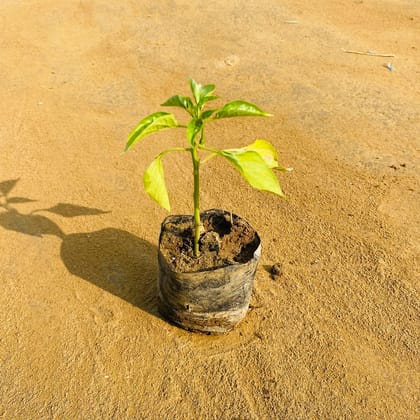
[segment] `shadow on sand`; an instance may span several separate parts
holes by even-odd
[[[65,234],[58,225],[47,217],[38,213],[51,213],[64,217],[90,216],[108,213],[101,210],[64,203],[48,208],[35,210],[28,214],[23,214],[14,208],[16,204],[36,201],[22,197],[9,197],[10,192],[19,180],[0,181],[0,224],[4,229],[11,230],[24,234],[39,237],[46,235],[52,235],[58,237],[62,240],[60,254],[62,261],[69,272],[100,287],[101,288],[154,315],[159,316],[157,312],[157,294],[156,287],[157,265],[157,250],[155,246],[144,240],[137,237],[129,232],[113,228],[107,228],[97,231],[86,233]]]

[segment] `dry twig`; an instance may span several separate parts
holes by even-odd
[[[383,57],[395,57],[395,55],[393,54],[384,54],[380,53],[372,52],[369,51],[365,52],[351,50],[341,49],[346,53],[350,53],[355,54],[372,56]]]

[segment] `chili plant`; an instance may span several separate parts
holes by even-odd
[[[178,147],[165,150],[154,159],[144,174],[143,181],[146,192],[162,207],[170,212],[170,204],[164,177],[162,158],[167,154],[173,152],[187,152],[191,154],[193,171],[194,189],[193,197],[194,203],[194,255],[199,256],[200,222],[200,167],[213,157],[220,156],[228,160],[240,173],[252,187],[284,197],[283,193],[273,170],[288,170],[289,168],[279,167],[277,160],[277,153],[273,145],[267,141],[260,139],[249,145],[242,148],[218,150],[207,146],[204,127],[208,124],[224,118],[250,116],[268,117],[272,116],[251,103],[240,100],[231,101],[220,108],[204,110],[205,106],[219,97],[214,96],[215,84],[202,85],[191,79],[190,84],[192,98],[176,94],[160,105],[183,108],[191,118],[187,125],[180,124],[172,113],[158,112],[149,115],[140,121],[129,136],[125,148],[126,152],[139,141],[149,135],[158,131],[173,128],[186,128],[186,137],[188,141],[188,147]]]

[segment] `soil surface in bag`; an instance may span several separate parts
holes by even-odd
[[[207,270],[249,261],[252,257],[259,244],[259,239],[254,229],[244,220],[236,216],[220,213],[202,216],[201,234],[199,243],[200,255],[196,258],[193,253],[194,233],[193,216],[175,216],[162,225],[160,250],[174,271],[179,272],[191,272]]]

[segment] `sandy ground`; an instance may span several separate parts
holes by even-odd
[[[417,419],[419,379],[418,364],[418,275],[420,243],[419,218],[420,5],[417,0],[222,1],[144,0],[1,0],[0,5],[0,188],[5,194],[0,211],[0,417],[7,419],[300,419]],[[224,120],[208,129],[208,145],[237,147],[265,137],[277,146],[283,165],[295,167],[293,173],[279,175],[289,202],[252,190],[228,164],[214,158],[203,171],[202,208],[224,208],[247,218],[259,232],[263,242],[263,256],[257,275],[251,310],[243,323],[228,336],[212,337],[191,334],[166,323],[156,312],[156,248],[160,222],[166,215],[142,190],[142,174],[153,157],[168,145],[182,145],[185,139],[175,131],[153,137],[123,156],[122,152],[128,133],[143,115],[160,110],[159,104],[174,93],[188,94],[187,78],[218,85],[217,93],[225,100],[247,99],[276,115],[271,119]],[[165,166],[174,214],[192,213],[190,161],[180,155],[166,158]],[[266,268],[279,261],[283,267],[282,277],[272,281]],[[344,53],[342,49],[396,54],[391,58]],[[393,64],[393,73],[383,65]]]

